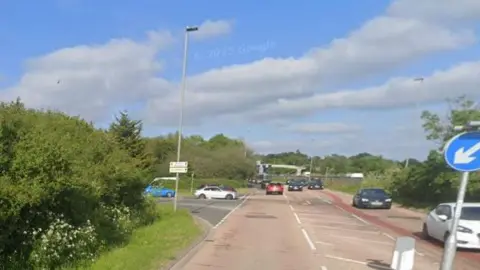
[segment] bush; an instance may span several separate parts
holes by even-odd
[[[0,104],[0,173],[0,264],[7,269],[53,269],[87,260],[92,260],[100,251],[125,242],[136,227],[153,222],[159,216],[153,212],[151,202],[146,201],[142,194],[150,168],[141,155],[133,156],[112,133],[96,129],[90,124],[78,118],[51,111],[40,111],[25,109],[19,101],[9,104]],[[142,144],[135,144],[138,150]]]

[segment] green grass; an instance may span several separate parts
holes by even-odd
[[[186,210],[180,210],[174,214],[170,205],[162,207],[163,218],[151,225],[139,229],[134,232],[129,243],[122,247],[117,248],[103,254],[94,264],[89,267],[80,269],[89,270],[157,270],[166,265],[169,261],[173,260],[178,253],[192,244],[194,240],[198,238],[202,230],[195,222],[191,215]]]

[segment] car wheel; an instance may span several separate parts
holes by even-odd
[[[201,194],[197,197],[200,199],[206,199],[206,196],[203,194]]]
[[[171,198],[172,197],[172,193],[168,192],[167,194],[166,192],[166,197]]]
[[[427,240],[430,239],[430,234],[429,236],[428,228],[426,224],[427,223],[423,223],[422,230],[422,238]]]
[[[233,200],[233,196],[230,194],[228,194],[228,196],[227,194],[225,198],[228,200]]]
[[[355,201],[353,199],[351,205],[354,207],[356,207]]]
[[[283,195],[283,192],[278,193],[281,195]]]
[[[266,195],[270,195],[270,193],[268,192],[266,192]]]

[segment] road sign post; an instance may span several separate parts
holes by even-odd
[[[176,175],[175,189],[174,204],[174,211],[176,211],[177,207],[178,195],[179,175],[181,173],[187,173],[188,171],[188,162],[183,162],[177,161],[179,162],[170,162],[169,167],[169,172],[171,173],[175,173]]]
[[[480,170],[480,132],[465,132],[454,137],[445,145],[444,152],[444,157],[447,164],[452,168],[462,173],[461,181],[457,197],[454,214],[450,231],[451,233],[446,241],[440,270],[452,270],[457,246],[456,234],[462,210],[463,203],[469,179],[469,172],[477,171]]]
[[[188,171],[188,162],[170,162],[169,171],[171,173],[187,173]]]

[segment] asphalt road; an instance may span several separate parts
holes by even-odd
[[[267,195],[262,191],[253,192],[242,206],[232,211],[222,223],[214,229],[213,233],[197,252],[179,269],[188,270],[218,269],[233,270],[262,269],[295,270],[330,270],[343,269],[360,270],[375,269],[390,270],[389,266],[396,238],[406,235],[378,222],[379,217],[365,218],[346,204],[334,199],[327,191],[286,192],[282,195]],[[198,208],[190,208],[215,222],[220,219],[220,212],[228,213],[228,208],[239,202],[211,201],[195,201],[195,206],[189,199],[181,201],[181,205]],[[437,270],[442,256],[430,245],[425,245],[418,241],[414,269]],[[478,270],[478,262],[462,260],[461,256],[457,256],[454,268],[458,270]],[[384,211],[390,216],[397,215],[396,210]],[[403,226],[404,223],[396,222],[394,226]],[[212,217],[214,211],[218,211],[218,217]]]
[[[243,201],[243,199],[233,200],[204,200],[192,198],[179,198],[177,202],[179,208],[187,209],[193,214],[209,222],[213,227],[217,224],[232,210],[239,204]],[[161,198],[163,199],[159,199],[159,203],[173,203],[173,199]]]

